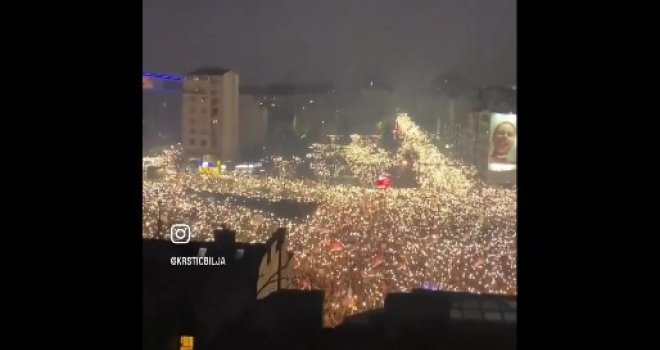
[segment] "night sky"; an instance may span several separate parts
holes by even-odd
[[[181,74],[201,66],[219,66],[238,70],[242,84],[266,84],[278,82],[303,83],[334,83],[340,86],[361,81],[367,76],[376,76],[401,89],[422,87],[437,75],[456,74],[476,85],[515,84],[516,74],[516,0],[143,0],[143,64],[146,71]]]

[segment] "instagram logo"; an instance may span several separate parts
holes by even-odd
[[[171,241],[176,244],[186,244],[190,242],[191,232],[189,225],[184,224],[176,224],[171,226],[171,230],[170,235]]]

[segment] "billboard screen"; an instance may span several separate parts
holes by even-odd
[[[506,114],[492,113],[490,121],[490,132],[488,169],[491,171],[511,171],[516,169],[517,137],[517,126],[515,114]]]

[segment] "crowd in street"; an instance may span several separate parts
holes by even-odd
[[[305,159],[275,159],[275,168],[268,175],[245,175],[229,174],[218,177],[207,177],[176,170],[173,164],[180,156],[180,150],[174,147],[160,154],[169,169],[161,180],[145,180],[143,187],[143,237],[168,239],[170,224],[183,222],[191,226],[194,240],[213,240],[211,232],[225,222],[237,233],[237,240],[247,242],[263,242],[279,227],[287,228],[290,249],[294,252],[292,272],[296,288],[325,290],[325,325],[336,326],[348,315],[382,307],[387,292],[406,291],[431,283],[443,290],[482,293],[516,294],[516,189],[489,186],[477,179],[475,169],[443,154],[427,135],[406,116],[397,120],[402,136],[399,152],[392,154],[378,147],[377,140],[367,140],[355,137],[346,145],[317,144],[310,147],[310,153]],[[404,154],[414,154],[412,166],[419,188],[404,188],[376,189],[371,179],[381,172],[408,161]],[[237,196],[276,202],[283,199],[316,205],[308,214],[278,216],[268,210],[252,208],[237,200]],[[354,184],[336,184],[327,179],[342,175],[355,177]],[[311,177],[296,176],[295,166],[302,164],[311,169]],[[231,194],[235,196],[213,197],[202,193]]]

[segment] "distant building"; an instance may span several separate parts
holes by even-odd
[[[275,146],[282,138],[287,139],[293,137],[310,139],[318,135],[332,133],[337,117],[337,110],[334,98],[334,89],[328,85],[298,85],[276,84],[264,87],[248,86],[241,88],[240,92],[241,96],[251,96],[258,101],[268,112],[268,128],[267,137]]]
[[[208,156],[225,161],[235,160],[239,157],[240,147],[239,93],[239,74],[230,70],[221,68],[201,68],[187,74],[183,83],[184,90],[182,108],[182,128],[181,141],[186,155],[190,157],[201,157]]]
[[[142,74],[143,98],[143,143],[146,149],[175,142],[179,140],[180,130],[180,124],[181,104],[183,89],[183,78],[174,75],[166,74],[150,73],[146,72]]]
[[[516,114],[516,92],[515,87],[494,87],[482,87],[478,89],[470,110],[466,113],[461,112],[461,123],[457,126],[460,130],[460,136],[456,145],[460,150],[464,160],[477,166],[482,174],[488,173],[486,170],[488,162],[489,145],[492,137],[490,134],[490,118],[492,113],[512,114]],[[493,174],[497,177],[503,174]]]
[[[502,115],[499,113],[493,113],[489,111],[482,111],[471,113],[464,125],[462,143],[459,145],[465,154],[464,160],[476,166],[481,178],[488,183],[498,185],[510,185],[516,183],[517,175],[515,168],[515,161],[508,166],[512,169],[500,169],[491,165],[490,159],[493,135],[491,131],[493,127],[492,119],[494,115]]]
[[[241,156],[251,159],[262,154],[262,149],[266,144],[267,139],[268,117],[268,111],[258,99],[254,96],[241,94],[239,97],[239,134],[240,152]]]
[[[395,105],[393,92],[391,87],[383,83],[376,80],[370,79],[361,86],[355,100],[352,104],[350,109],[349,128],[349,133],[368,134],[374,134],[380,132],[378,125],[383,121],[394,120],[397,110]]]
[[[454,144],[460,140],[460,130],[469,113],[473,112],[478,104],[475,99],[471,94],[467,93],[452,96],[429,89],[417,92],[415,95],[398,95],[396,101],[396,105],[402,111],[409,113],[414,117],[417,124],[430,133],[438,135],[444,143]]]
[[[480,110],[487,110],[496,113],[511,113],[516,114],[517,110],[517,92],[515,86],[484,86],[479,91]]]

